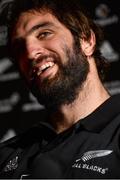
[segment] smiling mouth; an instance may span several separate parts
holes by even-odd
[[[50,68],[54,66],[54,62],[48,62],[44,64],[37,69],[37,76],[39,76],[44,72]]]
[[[40,66],[39,63],[33,66],[33,68],[31,74],[31,80],[35,79],[35,77],[38,77],[43,76],[43,77],[49,74],[49,70],[56,64],[52,61],[49,61],[44,63],[43,62]]]

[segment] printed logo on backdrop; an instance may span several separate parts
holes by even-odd
[[[0,62],[0,82],[3,82],[13,80],[19,79],[19,73],[18,72],[14,72],[12,71],[11,73],[11,69],[13,65],[11,61],[10,62],[9,58],[5,57],[1,59]]]
[[[5,9],[6,11],[6,9],[10,4],[11,2],[12,4],[13,0],[1,0],[0,5],[0,16],[2,14]],[[11,13],[7,11],[8,17],[9,15],[9,13]]]
[[[105,82],[104,85],[109,91],[111,95],[120,94],[120,81],[118,80],[114,80],[116,81]]]
[[[96,7],[95,12],[96,19],[95,22],[102,26],[112,25],[113,24],[118,23],[119,19],[117,14],[110,15],[111,10],[112,6],[111,8],[106,4],[100,4]]]
[[[100,4],[95,8],[95,22],[101,26],[104,27],[109,25],[111,26],[115,24],[118,24],[119,20],[119,18],[117,14],[113,14],[113,12],[111,16],[111,13],[112,9],[106,4],[102,4],[104,3]],[[110,61],[108,62],[112,62],[119,61],[120,56],[118,52],[117,53],[113,46],[111,42],[107,39],[108,40],[105,40],[101,46],[101,51],[104,57]]]
[[[107,40],[105,40],[102,44],[100,48],[101,50],[101,52],[106,59],[110,62],[114,62],[119,60],[120,56],[114,49],[114,48],[111,43]]]

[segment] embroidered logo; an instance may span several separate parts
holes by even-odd
[[[112,153],[114,151],[110,150],[97,150],[95,151],[89,151],[83,154],[83,156],[79,159],[76,160],[76,162],[80,161],[81,160],[85,162],[89,160],[94,158],[103,157],[108,155]]]
[[[17,169],[18,165],[18,156],[16,156],[16,157],[9,161],[7,165],[5,166],[4,171],[5,172],[11,171]]]
[[[110,155],[113,151],[111,150],[96,150],[94,151],[89,151],[84,153],[81,158],[77,159],[73,165],[72,164],[72,168],[86,169],[87,170],[94,171],[99,173],[104,174],[108,171],[108,168],[104,168],[100,166],[93,164],[90,163],[89,165],[89,160],[96,158],[103,157]]]

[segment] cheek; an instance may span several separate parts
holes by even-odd
[[[64,40],[65,39],[59,39],[61,40],[56,39],[58,40],[54,41],[54,43],[48,43],[49,45],[48,49],[51,51],[53,51],[53,53],[54,53],[60,58],[58,59],[62,61],[59,63],[65,63],[67,60],[67,52],[70,51],[71,51],[72,47],[73,46],[68,46]]]

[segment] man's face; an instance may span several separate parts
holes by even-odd
[[[27,12],[20,16],[14,29],[12,35],[13,53],[17,62],[19,66],[20,71],[22,75],[25,79],[27,81],[28,85],[33,93],[37,98],[39,102],[47,107],[56,107],[62,104],[68,104],[75,100],[78,91],[82,86],[85,80],[89,70],[87,59],[85,58],[80,49],[75,43],[72,36],[71,32],[52,15],[53,14],[43,12],[39,13],[37,12],[33,13]]]

